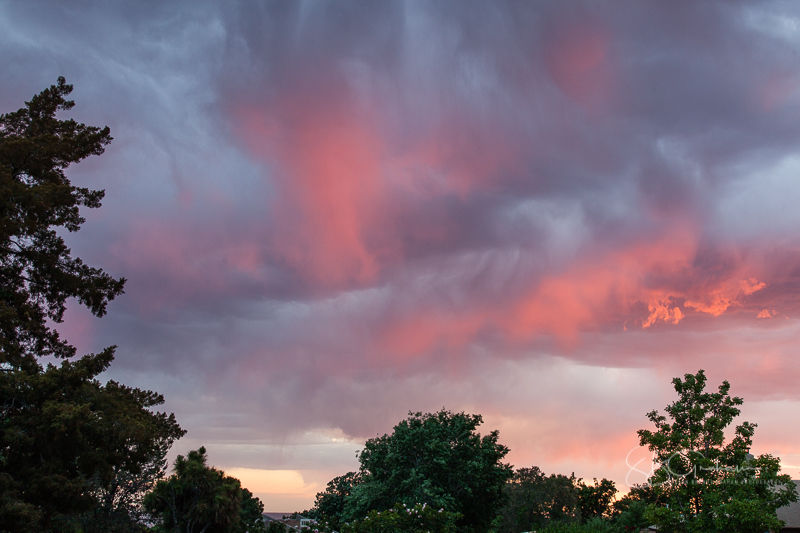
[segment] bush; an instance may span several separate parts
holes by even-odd
[[[544,528],[540,529],[538,533],[618,533],[620,530],[617,525],[608,520],[596,517],[583,523],[571,522],[552,522]]]
[[[616,524],[621,531],[628,532],[637,532],[649,525],[649,521],[646,516],[647,508],[647,502],[636,500],[629,500],[621,511],[616,520]]]
[[[342,525],[341,533],[456,533],[456,520],[461,516],[457,513],[448,512],[442,509],[436,509],[426,504],[418,504],[413,507],[408,507],[398,503],[391,509],[380,512],[373,510],[364,519]]]
[[[270,521],[266,529],[267,533],[288,533],[288,528],[286,524],[282,522],[277,520],[272,520],[274,521]]]

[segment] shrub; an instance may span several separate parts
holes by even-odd
[[[341,525],[341,533],[456,533],[456,520],[461,516],[457,513],[449,512],[443,509],[436,509],[426,504],[416,504],[413,508],[398,503],[393,508],[381,512],[373,510],[362,520]]]

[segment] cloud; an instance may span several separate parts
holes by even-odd
[[[127,293],[97,322],[71,307],[61,331],[85,351],[120,345],[111,376],[162,392],[190,434],[180,447],[207,445],[217,465],[303,477],[307,492],[355,466],[353,451],[367,438],[389,430],[410,410],[463,409],[486,414],[486,430],[499,426],[518,466],[537,464],[548,471],[626,480],[625,458],[645,420],[642,411],[667,405],[670,378],[705,367],[714,380],[728,379],[756,408],[767,447],[792,455],[795,434],[777,429],[796,407],[798,290],[797,171],[800,100],[795,76],[798,8],[781,2],[625,3],[617,5],[500,2],[227,4],[212,1],[69,7],[57,2],[0,6],[4,111],[15,109],[61,74],[76,86],[74,117],[91,124],[110,124],[115,141],[105,154],[68,170],[76,184],[107,189],[106,203],[68,243],[87,262],[128,278]]]
[[[251,118],[242,128],[241,135],[254,152],[262,152],[262,145],[274,145],[266,160],[275,160],[279,195],[273,207],[275,219],[274,253],[297,271],[325,285],[339,285],[347,281],[362,283],[374,281],[378,273],[377,254],[367,243],[371,227],[382,224],[378,214],[384,199],[380,141],[376,134],[352,116],[357,110],[335,102],[336,96],[330,94],[323,104],[311,98],[280,102],[278,114],[288,114],[288,118],[279,122],[278,131],[262,136],[266,126],[253,122],[254,110],[248,109],[236,112]]]
[[[615,80],[612,52],[612,34],[600,18],[587,20],[559,21],[552,23],[545,37],[545,64],[548,72],[558,87],[567,97],[591,111],[595,111],[611,97]]]

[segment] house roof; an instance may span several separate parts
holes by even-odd
[[[285,517],[289,518],[288,517],[294,513],[292,512],[266,512],[261,514],[267,519],[270,520],[281,520]]]

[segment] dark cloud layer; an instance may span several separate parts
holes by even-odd
[[[228,467],[302,472],[307,484],[272,502],[303,504],[327,475],[355,466],[343,458],[363,439],[386,430],[408,410],[465,409],[480,412],[509,439],[516,462],[626,481],[625,456],[646,411],[669,400],[669,378],[703,366],[715,380],[728,379],[759,407],[781,403],[775,411],[756,407],[770,447],[792,457],[796,438],[773,428],[797,409],[798,228],[800,108],[800,11],[790,2],[638,2],[490,2],[227,2],[48,2],[0,3],[1,109],[12,110],[61,75],[75,85],[76,119],[111,126],[115,141],[106,154],[69,170],[76,184],[107,189],[107,200],[70,244],[86,261],[128,278],[127,293],[100,322],[73,307],[62,329],[84,351],[119,344],[115,376],[162,391],[190,433],[185,446],[218,443],[217,462]]]

